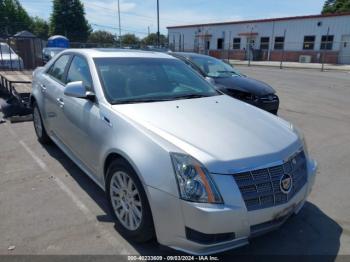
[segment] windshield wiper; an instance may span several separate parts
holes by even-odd
[[[126,104],[143,103],[150,103],[155,102],[170,101],[171,99],[154,98],[144,98],[140,99],[134,99],[118,101],[114,101],[113,104],[117,105],[122,104]]]
[[[195,94],[191,94],[187,95],[177,96],[173,98],[174,100],[183,99],[190,99],[199,98],[210,97],[211,95]]]
[[[236,72],[232,71],[217,71],[217,73],[230,73],[238,75]]]

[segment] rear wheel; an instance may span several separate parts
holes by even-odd
[[[38,107],[36,103],[34,103],[33,108],[33,120],[35,132],[37,136],[39,142],[43,144],[47,144],[51,142],[51,141],[47,133],[43,124],[40,112]]]
[[[126,161],[119,159],[112,162],[108,169],[107,174],[106,192],[112,213],[116,221],[117,229],[126,237],[136,242],[146,242],[154,238],[154,229],[152,216],[147,197],[141,182],[135,172]]]

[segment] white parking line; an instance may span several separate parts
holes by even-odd
[[[121,243],[121,239],[119,239],[113,235],[107,230],[100,225],[96,220],[96,217],[78,197],[53,173],[49,170],[47,166],[30,148],[23,140],[19,140],[19,143],[27,152],[44,172],[53,177],[55,181],[59,188],[69,196],[73,202],[78,208],[86,217],[90,222],[94,222],[95,226],[103,238],[104,237],[110,244],[118,249],[118,254],[123,255],[130,255],[131,250],[134,254],[138,254],[131,246],[126,243]],[[6,124],[12,136],[17,139],[18,138],[16,134],[9,125]]]

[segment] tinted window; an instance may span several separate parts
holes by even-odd
[[[305,36],[304,39],[303,49],[306,50],[312,50],[314,49],[315,41],[315,36]]]
[[[191,56],[191,61],[197,66],[202,69],[202,70],[207,76],[212,77],[223,77],[240,76],[240,73],[233,68],[229,65],[225,63],[220,60],[207,56],[193,56],[192,58]]]
[[[63,83],[65,83],[64,75],[65,71],[65,69],[69,61],[70,57],[69,55],[63,55],[52,65],[48,72],[49,76],[50,75],[57,80]]]
[[[321,45],[320,49],[323,50],[332,50],[333,48],[334,35],[323,35],[322,38]]]
[[[269,48],[269,44],[270,38],[268,37],[261,37],[260,49],[263,50],[268,50]]]
[[[240,49],[241,47],[241,38],[234,38],[233,41],[233,49]]]
[[[280,50],[284,49],[284,41],[285,41],[284,37],[275,37],[275,42],[274,49],[276,50]]]
[[[219,94],[214,88],[195,72],[184,63],[178,60],[172,59],[140,58],[96,58],[95,62],[106,97],[112,103],[135,102],[142,102],[146,99],[155,101],[183,99],[187,96],[213,96]]]
[[[84,86],[88,89],[92,89],[92,80],[88,64],[86,60],[81,57],[77,56],[76,55],[73,59],[67,75],[67,83],[78,81],[83,81]]]

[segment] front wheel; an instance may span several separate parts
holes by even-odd
[[[116,221],[117,229],[126,237],[136,242],[146,242],[154,238],[154,229],[151,211],[145,191],[138,177],[134,171],[126,161],[120,160],[114,160],[108,169],[107,174],[107,178],[106,191],[111,210]]]
[[[51,142],[50,138],[49,137],[43,124],[42,118],[38,107],[36,103],[34,103],[33,108],[33,120],[35,132],[37,136],[39,142],[43,144],[47,144]]]

